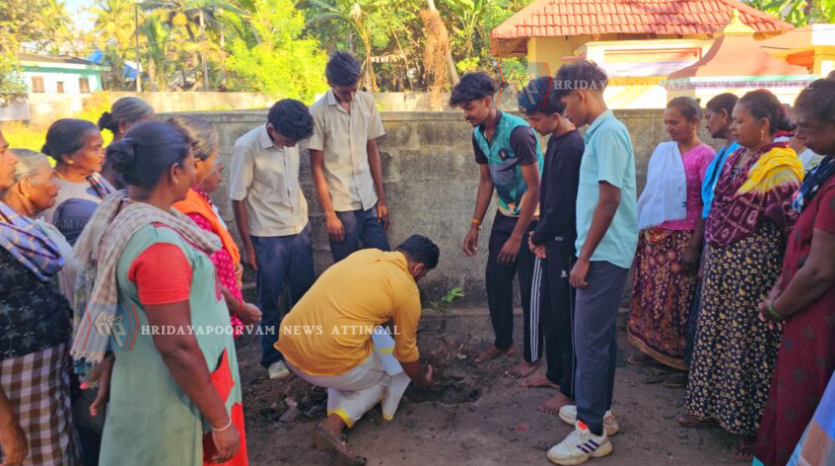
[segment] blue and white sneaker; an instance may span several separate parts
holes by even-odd
[[[554,464],[567,466],[583,464],[591,458],[597,458],[607,456],[613,452],[613,447],[605,431],[600,436],[594,435],[582,421],[578,421],[574,431],[570,434],[560,443],[550,449],[547,453],[548,459]]]
[[[603,424],[605,430],[608,437],[614,436],[619,432],[620,428],[616,417],[612,409],[605,412]],[[577,409],[576,405],[566,405],[560,409],[559,414],[560,419],[567,424],[572,426],[576,425],[578,418]]]

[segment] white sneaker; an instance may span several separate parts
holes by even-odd
[[[603,424],[606,435],[610,437],[615,435],[618,433],[620,428],[615,415],[612,410],[608,410],[605,414]],[[577,410],[576,405],[567,405],[560,409],[559,414],[560,419],[567,424],[574,425],[577,423]]]
[[[547,452],[547,456],[550,461],[558,465],[566,465],[566,466],[583,464],[591,458],[597,458],[607,456],[613,452],[613,447],[606,434],[605,429],[601,436],[594,435],[583,422],[577,422],[575,430],[570,434],[560,443],[552,448]]]
[[[290,372],[286,365],[283,361],[279,361],[270,365],[268,369],[269,379],[272,380],[281,380],[289,376]]]

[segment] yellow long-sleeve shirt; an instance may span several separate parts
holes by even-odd
[[[392,330],[395,341],[394,355],[400,362],[414,362],[420,358],[416,342],[416,332],[421,313],[419,292],[415,281],[408,270],[406,257],[401,252],[385,252],[374,249],[366,249],[355,253],[326,270],[280,324],[278,341],[275,346],[293,366],[310,375],[323,376],[341,375],[364,362],[373,351],[372,334],[375,327],[392,319],[394,326]]]

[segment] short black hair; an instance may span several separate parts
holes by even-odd
[[[733,93],[722,93],[710,99],[706,104],[706,108],[715,113],[719,113],[723,110],[726,111],[729,118],[731,117],[734,107],[740,98]]]
[[[313,133],[313,120],[308,109],[302,102],[292,99],[284,99],[275,103],[270,109],[268,115],[268,121],[279,134],[295,141],[300,141],[309,138]]]
[[[112,161],[113,167],[123,178],[128,185],[146,189],[153,189],[165,173],[175,164],[182,165],[191,150],[191,143],[186,134],[181,130],[170,124],[154,121],[149,121],[133,126],[126,133],[124,138],[108,146],[106,155],[108,160]]]
[[[413,261],[424,264],[428,271],[437,267],[439,260],[440,251],[437,245],[432,240],[425,236],[419,235],[412,235],[395,249],[405,254]]]
[[[796,111],[803,112],[824,123],[831,124],[835,124],[835,80],[827,79],[818,79],[811,84],[800,93],[795,104]]]
[[[594,62],[587,59],[563,65],[558,70],[555,82],[555,86],[559,89],[565,92],[588,89],[589,90],[603,91],[608,84],[608,78],[606,72],[598,65]]]
[[[533,79],[529,83],[517,96],[517,101],[520,111],[526,114],[530,114],[536,112],[541,112],[548,115],[564,113],[565,107],[561,100],[563,92],[555,88],[554,83],[554,78],[544,76]]]
[[[666,107],[667,109],[674,108],[679,111],[680,114],[689,121],[695,120],[700,120],[702,115],[702,110],[698,101],[692,97],[680,96],[669,101]]]
[[[63,156],[73,154],[77,152],[86,146],[89,133],[95,131],[99,131],[96,125],[86,120],[74,119],[67,118],[57,120],[49,127],[46,137],[46,141],[41,150],[42,153],[51,157],[57,162],[63,161]]]
[[[351,85],[358,83],[361,75],[361,68],[359,62],[354,56],[347,52],[338,50],[333,53],[326,66],[325,74],[328,80],[333,84],[342,86]]]
[[[739,101],[737,105],[743,105],[756,119],[765,119],[769,120],[770,128],[772,134],[782,131],[793,131],[796,127],[790,120],[786,111],[776,96],[768,90],[760,89],[745,94]]]
[[[473,101],[483,99],[496,93],[497,87],[493,79],[485,73],[481,72],[470,72],[462,76],[458,84],[456,84],[452,90],[449,102],[451,106],[455,107]]]

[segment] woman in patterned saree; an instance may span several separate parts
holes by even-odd
[[[741,148],[728,157],[715,189],[713,204],[705,228],[707,251],[701,306],[686,397],[687,412],[678,416],[678,422],[686,426],[717,424],[729,433],[738,436],[733,457],[750,462],[754,441],[768,393],[768,388],[780,342],[780,331],[759,319],[757,307],[777,280],[787,232],[793,224],[791,197],[799,186],[803,175],[801,163],[787,142],[773,143],[773,133],[792,128],[778,99],[768,91],[760,90],[747,93],[734,107],[732,131]]]
[[[822,398],[835,367],[835,334],[832,327],[835,322],[835,211],[835,105],[835,81],[820,80],[813,83],[799,95],[796,103],[797,137],[817,154],[826,154],[818,167],[809,173],[795,199],[794,206],[800,216],[790,238],[783,264],[782,275],[765,301],[760,304],[760,314],[769,321],[784,322],[783,338],[755,450],[756,458],[765,466],[785,466],[813,415],[817,400]]]
[[[697,133],[701,120],[701,108],[693,98],[679,97],[670,101],[664,115],[665,126],[672,140],[659,145],[650,159],[647,185],[638,202],[639,227],[641,231],[634,265],[633,296],[628,328],[629,341],[643,353],[627,359],[631,364],[642,364],[655,360],[674,370],[664,382],[664,386],[671,388],[685,387],[687,366],[685,359],[687,325],[694,295],[703,239],[702,201],[701,190],[706,170],[715,155],[714,150],[699,140]]]
[[[243,325],[251,325],[260,321],[261,313],[255,305],[245,302],[239,284],[243,268],[240,262],[240,253],[231,235],[215,212],[209,196],[199,185],[213,172],[218,156],[219,137],[212,124],[200,118],[177,116],[167,122],[179,129],[189,137],[196,162],[195,169],[195,184],[189,191],[185,200],[176,203],[173,207],[188,216],[201,228],[218,236],[221,240],[223,247],[211,256],[228,307],[231,312],[230,320],[236,338],[243,334]]]
[[[218,237],[201,229],[189,218],[171,206],[184,198],[194,182],[194,158],[187,135],[168,124],[148,121],[131,128],[122,140],[108,147],[108,156],[129,186],[123,195],[111,196],[100,205],[74,249],[83,269],[80,288],[90,292],[84,300],[86,312],[74,339],[73,356],[93,364],[100,362],[108,349],[116,354],[110,385],[110,397],[103,437],[100,464],[128,466],[159,464],[198,466],[210,461],[237,466],[247,466],[240,379],[228,312],[210,255],[222,247]],[[114,318],[139,324],[128,339],[108,339],[104,332],[96,332],[92,321]]]

